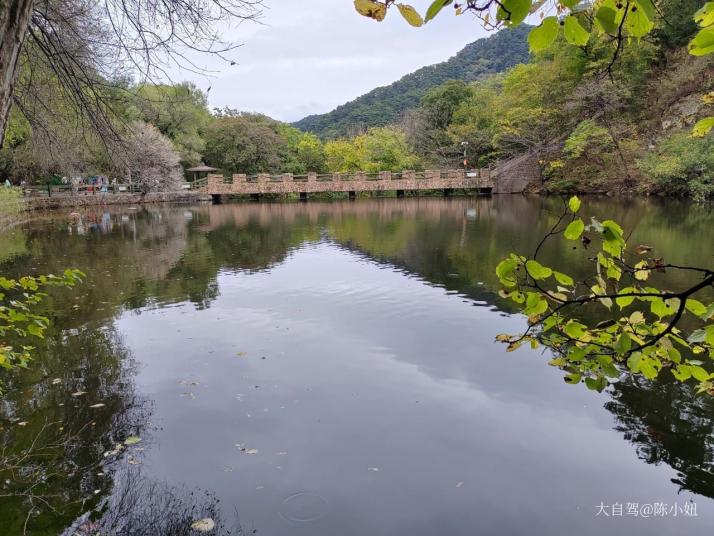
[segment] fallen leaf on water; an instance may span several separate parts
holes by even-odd
[[[179,395],[182,397],[187,397],[193,399],[195,399],[195,395],[191,392],[186,392]]]
[[[87,393],[81,390],[71,394],[71,396],[76,397],[82,396],[83,395]]]
[[[464,482],[459,482],[456,484],[456,488],[459,488],[463,486],[464,484]]]
[[[374,472],[378,472],[381,470],[377,467],[369,467],[368,470]]]
[[[22,421],[17,423],[18,426],[23,426],[23,427],[27,425],[29,423],[25,421]]]
[[[235,355],[237,355],[237,357],[243,357],[247,355],[247,353],[245,352],[239,352]]]
[[[56,385],[62,382],[63,381],[59,378],[56,378],[51,381],[52,385]]]
[[[259,452],[258,449],[252,448],[250,449],[246,449],[243,451],[247,454],[256,454]]]
[[[136,436],[129,436],[124,442],[125,445],[133,445],[138,443],[141,442],[141,438],[140,438]]]
[[[192,523],[191,526],[192,529],[201,532],[209,532],[213,530],[215,526],[214,521],[210,518],[206,518],[204,519],[198,520]]]
[[[105,406],[105,404],[103,403],[99,403],[89,406],[91,408],[100,408]]]

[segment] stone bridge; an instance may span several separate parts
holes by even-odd
[[[309,173],[305,175],[282,174],[278,175],[261,174],[250,176],[243,174],[228,176],[217,174],[210,174],[196,185],[197,190],[217,197],[223,195],[249,195],[257,197],[263,194],[279,194],[298,193],[304,200],[309,193],[334,192],[347,192],[351,198],[358,192],[396,191],[398,197],[403,196],[406,191],[429,190],[442,190],[446,196],[456,189],[468,189],[484,194],[490,194],[493,188],[490,171],[485,169],[467,171],[463,170],[428,170],[420,172],[414,171],[368,173],[362,172],[325,174]]]

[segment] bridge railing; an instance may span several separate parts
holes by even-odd
[[[448,180],[465,180],[472,179],[480,182],[485,181],[490,184],[490,169],[478,169],[467,172],[462,169],[452,169],[450,170],[425,170],[421,171],[405,170],[398,172],[383,171],[366,173],[362,171],[350,172],[317,173],[313,172],[294,175],[289,173],[279,174],[269,174],[265,173],[248,175],[244,174],[223,175],[213,174],[208,176],[205,183],[201,183],[199,188],[204,188],[209,184],[218,189],[223,189],[227,186],[237,186],[241,184],[278,183],[346,182],[355,181],[404,181],[415,180],[419,181]]]

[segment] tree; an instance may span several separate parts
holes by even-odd
[[[108,129],[111,133],[113,101],[110,89],[118,85],[111,82],[129,73],[150,81],[166,75],[170,65],[183,65],[198,69],[186,56],[187,50],[213,54],[230,62],[226,55],[238,45],[221,38],[216,27],[219,22],[254,19],[259,13],[261,0],[109,0],[105,2],[92,2],[88,0],[11,0],[0,3],[0,147],[2,143],[12,101],[22,109],[24,101],[33,99],[34,84],[16,88],[21,62],[31,72],[39,69],[53,73],[62,90],[89,125],[105,135]]]
[[[381,171],[401,171],[407,169],[417,169],[422,167],[420,160],[409,148],[404,133],[398,129],[391,127],[383,127],[381,128],[372,128],[365,134],[357,136],[349,140],[340,140],[330,141],[325,144],[325,152],[327,160],[327,166],[330,171],[364,171],[370,173],[375,173]]]
[[[204,133],[206,145],[205,152],[205,159],[208,164],[221,168],[224,172],[252,174],[264,172],[279,172],[281,165],[281,154],[285,154],[287,147],[286,140],[276,132],[275,122],[264,116],[256,114],[247,114],[235,113],[215,118],[205,129]]]
[[[136,122],[133,126],[133,131],[127,142],[126,160],[124,170],[129,176],[132,183],[138,186],[143,193],[169,191],[177,191],[182,181],[182,176],[179,156],[170,140],[165,136],[154,126],[146,123]]]
[[[131,103],[138,108],[139,118],[145,122],[153,124],[158,130],[172,141],[180,155],[182,164],[189,166],[197,164],[201,159],[205,144],[201,135],[202,129],[211,121],[211,116],[207,106],[207,96],[192,83],[185,82],[180,84],[168,85],[144,84],[137,87]]]

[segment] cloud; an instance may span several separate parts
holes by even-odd
[[[470,15],[456,17],[448,11],[422,28],[413,28],[401,19],[396,9],[391,10],[386,20],[380,23],[359,16],[354,10],[352,0],[267,0],[262,24],[245,24],[225,29],[226,38],[244,43],[233,55],[237,65],[229,66],[214,58],[200,59],[206,67],[218,72],[210,79],[187,72],[175,72],[174,79],[192,80],[205,90],[210,86],[209,100],[210,106],[227,106],[242,110],[259,111],[281,120],[293,121],[309,114],[326,112],[376,87],[388,84],[420,67],[448,59],[467,44],[487,34]],[[429,2],[413,2],[423,12]]]

